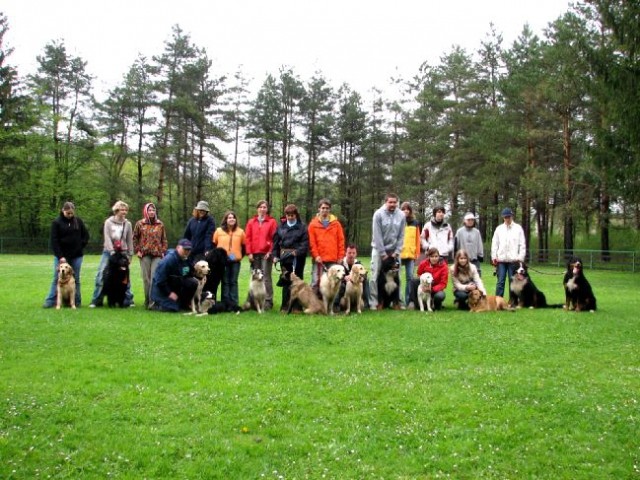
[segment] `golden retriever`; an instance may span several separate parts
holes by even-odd
[[[64,304],[68,304],[72,309],[76,309],[75,301],[76,291],[76,285],[73,268],[66,262],[61,262],[58,267],[57,294],[56,305],[56,309],[60,309]]]
[[[331,315],[334,315],[334,301],[340,290],[341,282],[345,275],[345,270],[343,266],[338,264],[332,265],[322,274],[319,287],[323,302],[325,312]]]
[[[367,272],[364,266],[356,263],[352,267],[346,283],[344,296],[341,300],[341,304],[345,309],[345,314],[349,316],[351,309],[351,305],[355,306],[358,314],[362,313],[362,308],[364,303],[362,298],[363,288]]]
[[[298,300],[303,307],[305,314],[326,313],[322,301],[317,296],[310,285],[306,284],[303,280],[296,276],[292,271],[290,274],[290,296],[287,314],[291,312],[295,301]]]
[[[476,289],[469,292],[468,299],[468,304],[471,312],[475,313],[479,312],[505,310],[506,311],[516,311],[500,296],[484,296],[481,290]]]

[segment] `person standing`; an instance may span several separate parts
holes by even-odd
[[[409,202],[403,202],[399,209],[404,213],[406,221],[403,246],[400,256],[401,264],[405,269],[405,289],[404,298],[401,298],[401,302],[404,307],[408,306],[410,302],[411,283],[414,277],[415,263],[419,257],[420,253],[420,238],[421,230],[419,222],[415,219],[412,208]]]
[[[455,235],[454,242],[454,256],[460,249],[465,250],[470,262],[475,266],[479,275],[481,275],[481,269],[480,265],[483,261],[484,255],[484,246],[480,232],[476,227],[476,219],[474,213],[468,212],[463,216],[463,226],[458,229]]]
[[[273,237],[277,228],[277,223],[275,219],[268,214],[269,206],[267,200],[260,200],[257,205],[257,214],[247,222],[245,229],[245,240],[246,252],[251,264],[251,268],[258,268],[263,271],[266,291],[265,309],[270,311],[273,307],[273,292],[271,252],[273,245]]]
[[[159,262],[163,258],[168,246],[164,223],[158,217],[156,208],[153,203],[146,203],[142,210],[143,218],[137,221],[133,230],[133,243],[134,251],[139,259],[145,299],[144,304],[145,308],[149,308],[151,283]]]
[[[309,241],[307,228],[301,219],[297,207],[293,204],[289,204],[284,209],[285,217],[279,225],[273,238],[273,247],[272,251],[273,263],[279,262],[282,272],[293,272],[301,279],[303,279],[305,265],[309,247]],[[282,296],[281,311],[287,312],[289,300],[289,290],[288,286],[282,286]]]
[[[451,227],[448,223],[444,221],[445,213],[445,208],[442,206],[436,206],[433,210],[433,217],[424,227],[421,234],[421,242],[423,251],[427,251],[430,247],[435,247],[439,250],[440,256],[446,260],[450,260],[453,251],[454,243],[454,235]]]
[[[196,256],[204,254],[213,248],[212,239],[216,227],[214,219],[210,215],[210,210],[207,201],[198,201],[192,212],[192,217],[187,223],[183,237],[191,242],[192,246],[189,257],[192,261]]]
[[[130,264],[133,254],[132,225],[126,218],[129,208],[128,204],[118,199],[112,207],[113,215],[106,219],[103,229],[103,251],[95,279],[95,287],[91,301],[90,308],[99,307],[103,305],[103,298],[104,272],[109,262],[110,256],[119,251],[126,255]],[[124,306],[129,307],[135,306],[134,304],[130,281],[129,281],[125,295]]]
[[[150,310],[177,312],[181,310],[190,310],[190,303],[197,290],[198,280],[191,275],[192,271],[190,262],[188,260],[192,244],[188,239],[181,239],[177,244],[176,248],[169,250],[159,263],[153,278],[150,297],[151,299]]]
[[[406,223],[405,216],[398,208],[398,195],[390,193],[385,196],[385,202],[379,209],[375,211],[372,220],[372,240],[371,244],[372,248],[369,284],[369,305],[370,309],[374,310],[378,308],[378,289],[377,282],[382,262],[389,257],[393,257],[399,262],[400,253],[404,242],[405,225]]]
[[[60,263],[66,262],[73,268],[76,286],[75,303],[76,307],[81,307],[81,294],[80,273],[83,260],[84,250],[90,238],[89,232],[81,219],[75,215],[75,205],[71,202],[65,202],[58,217],[51,223],[50,244],[54,254],[54,272],[50,290],[44,302],[43,307],[48,308],[55,306],[57,294],[58,267]]]
[[[239,227],[236,214],[232,211],[229,211],[224,214],[220,227],[216,229],[213,235],[212,242],[214,246],[224,249],[227,253],[227,261],[222,281],[222,286],[221,299],[223,303],[227,308],[231,307],[236,308],[239,304],[238,281],[240,271],[241,261],[244,253],[245,241],[245,234],[243,229]]]
[[[318,213],[310,222],[308,228],[309,242],[313,261],[312,270],[312,278],[311,285],[315,292],[318,290],[321,277],[325,269],[338,262],[343,258],[345,250],[345,245],[344,234],[342,226],[335,215],[331,214],[331,201],[323,197],[318,204]]]
[[[504,297],[505,283],[507,276],[509,279],[509,285],[514,274],[517,268],[517,262],[524,262],[526,255],[526,245],[524,232],[521,226],[513,221],[514,213],[509,207],[502,209],[503,224],[497,226],[492,239],[491,252],[491,258],[492,264],[496,269],[497,278],[496,287],[496,295]]]

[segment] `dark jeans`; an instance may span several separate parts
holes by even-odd
[[[190,277],[170,276],[168,282],[170,290],[178,295],[178,300],[174,301],[164,294],[154,285],[151,292],[151,298],[154,303],[156,308],[164,311],[177,312],[181,310],[189,310],[191,301],[197,289],[198,283],[197,279]]]
[[[518,264],[514,262],[499,262],[497,266],[497,272],[496,295],[504,298],[505,283],[508,276],[510,287],[511,277],[515,274]]]

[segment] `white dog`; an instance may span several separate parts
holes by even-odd
[[[260,269],[252,269],[251,274],[251,278],[249,288],[249,296],[258,313],[261,314],[265,311],[266,294],[267,295],[263,271]]]
[[[417,294],[420,311],[424,312],[425,302],[427,307],[428,312],[433,312],[432,305],[433,305],[432,288],[433,278],[432,273],[426,272],[420,275],[420,282],[418,288]]]
[[[327,269],[322,275],[320,282],[320,291],[322,296],[325,312],[331,315],[334,315],[333,307],[335,299],[339,292],[342,280],[345,275],[345,270],[343,266],[338,264],[334,264]]]
[[[196,278],[198,282],[198,285],[195,293],[191,301],[191,314],[197,314],[202,313],[201,299],[203,291],[204,285],[206,284],[207,276],[210,272],[208,262],[204,260],[200,260],[194,264],[194,278]]]
[[[349,316],[351,309],[351,305],[355,306],[358,314],[362,313],[363,300],[362,297],[363,287],[367,272],[364,266],[360,264],[354,264],[352,267],[346,283],[344,296],[340,304],[345,307],[345,314]]]

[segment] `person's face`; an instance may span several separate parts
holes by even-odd
[[[326,218],[329,216],[331,209],[331,207],[327,204],[322,204],[319,208],[319,213],[321,217]]]
[[[179,245],[176,248],[176,250],[179,256],[184,260],[186,260],[188,257],[190,253],[190,249],[186,249]]]
[[[156,214],[156,210],[155,207],[149,207],[147,210],[148,216],[151,218],[155,218]]]
[[[513,217],[511,216],[505,216],[504,218],[503,216],[504,222],[505,224],[510,225],[512,223],[513,219]]]
[[[398,201],[399,200],[396,198],[391,197],[386,200],[385,204],[388,211],[393,212],[397,209]]]
[[[204,210],[196,210],[198,217],[201,218],[203,217],[208,213]]]
[[[226,221],[227,225],[232,226],[236,225],[237,221],[236,217],[233,215],[231,214],[227,216]]]
[[[68,219],[70,219],[74,217],[74,211],[73,209],[69,209],[67,210],[63,210],[63,215]]]
[[[474,226],[475,221],[472,217],[471,219],[468,219],[464,220],[464,223],[466,227],[470,228]]]
[[[438,262],[440,258],[440,256],[438,253],[434,253],[429,256],[429,260],[432,265],[436,265]]]
[[[118,210],[115,215],[119,218],[123,220],[126,216],[128,212],[128,209],[123,209],[125,208]]]
[[[267,205],[264,203],[257,207],[257,212],[258,216],[263,217],[267,215],[268,209]]]
[[[409,217],[411,213],[411,211],[407,208],[403,208],[402,211],[405,215],[405,217]]]
[[[444,212],[440,210],[438,210],[435,215],[435,218],[437,222],[441,222],[444,218]]]
[[[459,265],[464,267],[465,266],[468,264],[468,257],[464,255],[460,255],[458,258],[458,263]]]
[[[297,217],[296,213],[287,213],[286,216],[287,221],[291,223],[295,222],[297,219]]]
[[[345,254],[345,258],[346,256],[347,263],[352,264],[355,260],[357,256],[357,250],[354,248],[347,248]]]

